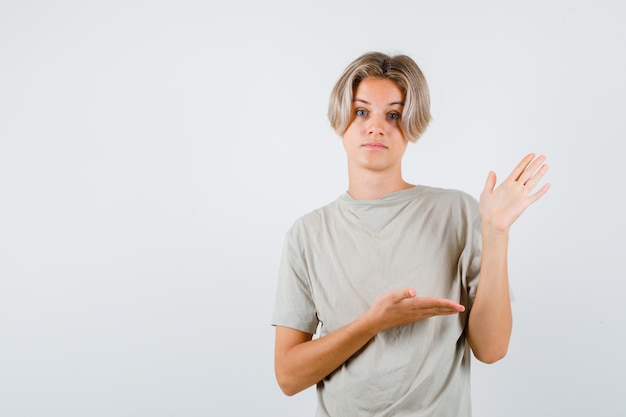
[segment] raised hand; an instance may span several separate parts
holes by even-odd
[[[533,193],[533,190],[538,184],[548,170],[548,166],[544,164],[546,156],[535,157],[535,154],[531,153],[524,157],[511,173],[500,185],[496,188],[496,175],[493,171],[489,172],[485,186],[480,196],[479,207],[482,220],[484,226],[494,226],[497,230],[508,232],[511,226],[528,207],[544,195],[550,187],[548,183],[544,185],[537,191]]]

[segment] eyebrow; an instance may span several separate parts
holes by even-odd
[[[356,98],[352,101],[355,102],[360,102],[369,105],[371,105],[371,103],[365,100],[357,98]],[[396,101],[389,103],[389,105],[399,105],[404,106],[404,101]]]

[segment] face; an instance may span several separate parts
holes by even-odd
[[[390,79],[367,77],[360,82],[354,94],[352,109],[354,118],[343,135],[343,142],[348,158],[348,162],[351,167],[380,172],[394,170],[400,171],[401,161],[408,142],[404,137],[401,130],[401,117],[404,100],[403,94],[395,83]]]

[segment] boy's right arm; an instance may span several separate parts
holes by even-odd
[[[275,353],[275,372],[279,386],[286,395],[293,395],[317,383],[340,366],[379,332],[386,329],[411,323],[433,316],[454,314],[464,311],[464,306],[447,299],[417,297],[414,288],[391,291],[378,298],[364,314],[349,324],[323,337],[314,339],[312,334],[281,326],[276,326]]]

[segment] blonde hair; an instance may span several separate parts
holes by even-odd
[[[352,110],[353,95],[360,82],[367,77],[385,78],[391,80],[398,86],[404,97],[404,105],[401,117],[401,129],[406,139],[412,142],[416,141],[426,129],[431,119],[429,91],[426,80],[417,64],[409,57],[405,55],[389,55],[378,52],[369,52],[361,56],[348,65],[333,88],[329,101],[328,116],[331,126],[339,136],[343,135],[354,118]]]

